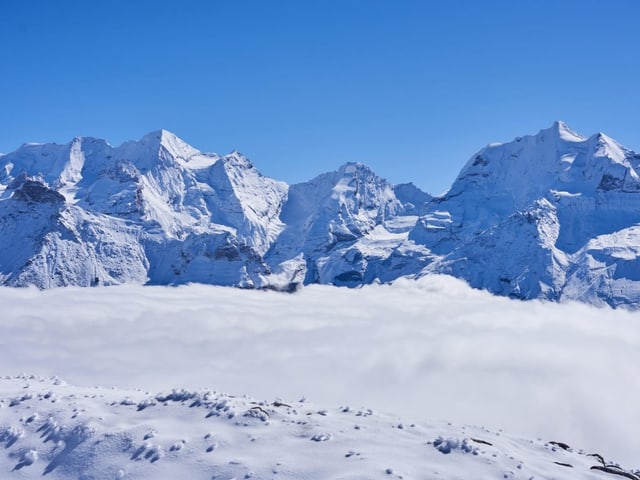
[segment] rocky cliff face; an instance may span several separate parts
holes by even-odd
[[[291,289],[304,282],[353,286],[405,276],[443,273],[466,279],[474,287],[521,299],[580,300],[595,304],[640,306],[640,157],[602,133],[584,138],[559,121],[550,128],[505,144],[490,144],[471,158],[446,194],[434,198],[410,184],[393,186],[362,164],[348,164],[301,184],[289,185],[263,176],[237,151],[225,156],[201,153],[164,129],[115,148],[95,138],[76,138],[67,145],[28,144],[0,159],[0,283],[13,286],[107,285],[127,282],[161,284],[200,282],[255,288]]]

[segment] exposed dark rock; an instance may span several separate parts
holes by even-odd
[[[482,444],[490,446],[493,446],[493,444],[487,441],[480,439],[474,438],[470,438],[470,440],[476,443]]]
[[[570,446],[564,442],[550,441],[549,444],[558,446],[564,450],[570,450]]]
[[[618,178],[608,174],[604,174],[598,186],[598,189],[607,191],[621,189],[623,185],[623,179]]]
[[[13,199],[27,203],[64,203],[65,199],[64,196],[54,190],[47,187],[43,184],[39,182],[31,180],[26,180],[19,189],[14,192]]]
[[[617,467],[611,466],[601,466],[597,465],[591,467],[591,470],[596,470],[612,474],[617,475],[634,480],[640,480],[640,477],[632,473],[623,470]]]

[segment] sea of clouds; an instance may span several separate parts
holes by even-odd
[[[72,384],[140,388],[154,392],[203,387],[270,400],[277,398],[296,400],[304,396],[318,404],[362,406],[400,415],[408,421],[444,420],[459,424],[481,425],[535,438],[562,441],[634,467],[638,466],[640,411],[640,313],[581,305],[513,301],[469,288],[465,283],[449,277],[433,276],[416,281],[403,279],[391,285],[373,285],[354,290],[324,286],[309,286],[294,294],[246,290],[200,285],[173,287],[124,286],[88,289],[69,288],[40,291],[33,289],[0,289],[0,374],[29,373],[58,376]]]

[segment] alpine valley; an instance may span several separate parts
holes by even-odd
[[[374,282],[389,282],[401,277],[446,274],[466,280],[471,286],[518,299],[576,300],[598,305],[640,308],[640,156],[602,133],[584,138],[559,121],[549,128],[504,144],[490,144],[471,157],[446,194],[434,198],[412,184],[392,185],[361,164],[351,163],[304,183],[290,185],[262,176],[247,158],[236,152],[223,156],[200,152],[164,129],[115,148],[99,138],[76,138],[68,144],[25,144],[14,152],[0,156],[0,285],[19,287],[33,285],[39,287],[112,285],[125,283],[173,285],[194,282],[250,288],[266,288],[291,291],[304,284],[317,283],[353,287]]]

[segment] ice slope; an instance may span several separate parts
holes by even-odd
[[[637,198],[626,194],[639,192],[640,186],[637,170],[640,163],[640,156],[623,148],[610,138],[600,133],[586,139],[574,133],[562,122],[555,122],[553,126],[533,136],[521,137],[510,143],[489,145],[471,158],[446,194],[433,202],[412,237],[422,240],[436,250],[447,251],[447,240],[454,237],[465,242],[515,212],[524,210],[543,197],[550,197],[555,203],[583,205],[590,211],[598,205],[614,203],[609,207],[616,211],[625,205],[624,200]],[[571,220],[584,224],[567,226],[566,242],[577,242],[596,231],[610,229],[637,219],[624,209],[621,216],[595,222],[597,216],[586,218],[571,216]]]
[[[638,479],[638,474],[609,463],[599,455],[574,449],[560,441],[528,440],[483,427],[433,423],[375,412],[365,406],[319,406],[302,399],[287,400],[273,399],[259,401],[210,390],[194,391],[179,389],[153,394],[140,390],[133,391],[69,385],[58,379],[23,375],[0,379],[0,470],[3,478],[100,479],[161,479],[165,478],[216,479],[367,479],[438,478],[451,479],[581,479],[600,480],[621,478]]]
[[[563,122],[555,122],[553,126],[533,136],[521,137],[510,143],[489,145],[471,158],[447,193],[433,201],[409,235],[410,239],[437,254],[438,258],[424,269],[423,273],[448,273],[468,281],[472,286],[519,298],[544,298],[552,300],[578,299],[600,304],[621,305],[637,305],[640,299],[636,282],[637,260],[634,227],[640,220],[640,155],[626,149],[604,134],[597,134],[587,138],[574,133]]]

